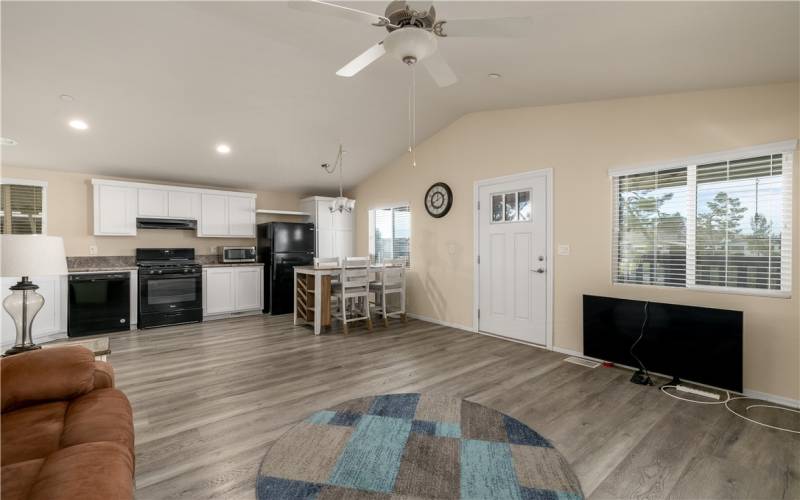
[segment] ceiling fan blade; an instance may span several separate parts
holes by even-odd
[[[290,8],[301,11],[337,17],[345,20],[382,26],[390,23],[389,20],[384,16],[328,2],[317,0],[290,0],[288,3]]]
[[[475,19],[455,19],[442,21],[441,30],[444,36],[451,37],[525,37],[532,33],[533,24],[531,18],[527,17],[513,18]]]
[[[439,51],[437,51],[421,61],[431,76],[439,87],[446,87],[456,83],[458,79],[448,64]]]
[[[337,76],[349,77],[353,76],[384,55],[386,52],[382,41],[371,47],[348,63],[336,72]]]

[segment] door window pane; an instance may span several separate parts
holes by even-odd
[[[504,209],[503,195],[492,195],[492,222],[503,222],[503,217]]]
[[[522,191],[518,193],[518,221],[527,221],[531,220],[531,209],[530,198],[531,194],[530,191]]]
[[[508,222],[517,220],[517,206],[516,193],[507,193],[505,196],[505,221]]]

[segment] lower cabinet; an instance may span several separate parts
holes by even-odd
[[[259,310],[263,309],[263,280],[264,270],[263,266],[232,266],[228,267],[211,267],[203,270],[203,316],[209,316]]]

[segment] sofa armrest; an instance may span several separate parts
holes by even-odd
[[[65,346],[27,352],[0,359],[0,394],[3,412],[41,402],[72,399],[91,391],[95,385],[95,361],[93,351],[81,346]]]
[[[108,362],[102,361],[95,361],[94,378],[94,389],[110,388],[114,388],[114,371],[112,367]]]

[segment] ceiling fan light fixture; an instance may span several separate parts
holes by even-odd
[[[430,32],[424,29],[409,27],[393,31],[387,35],[383,43],[386,52],[396,59],[403,61],[413,57],[416,61],[421,61],[432,54],[437,50],[437,43],[436,36]]]

